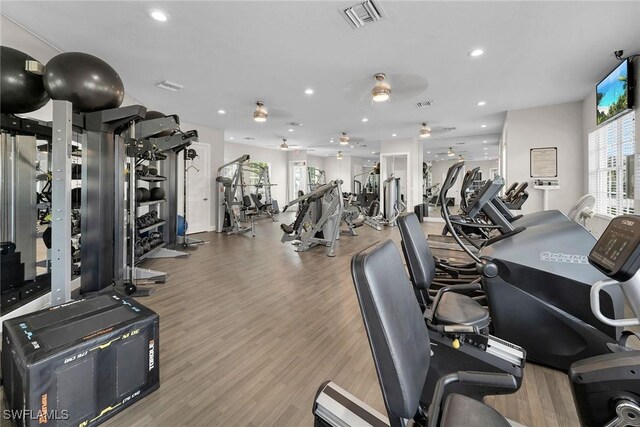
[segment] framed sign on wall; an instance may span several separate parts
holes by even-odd
[[[542,148],[534,148],[530,150],[530,177],[534,178],[557,177],[557,147],[544,147]]]

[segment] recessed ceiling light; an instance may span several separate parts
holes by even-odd
[[[376,154],[376,152],[374,151],[372,151],[371,154]]]
[[[333,143],[334,141],[333,137],[332,139],[331,137],[330,142]]]
[[[484,54],[485,52],[483,49],[479,48],[473,50],[468,53],[468,56],[474,57],[478,57]]]
[[[437,154],[435,156],[436,158],[439,157]]]
[[[483,140],[483,143],[487,144],[485,143],[489,142],[487,140]]]
[[[222,114],[226,114],[226,111],[223,109],[219,109],[217,112],[222,115]]]
[[[487,150],[488,150],[488,147],[485,147],[482,149]]]
[[[368,122],[368,117],[367,119],[366,117],[362,119],[362,122]]]
[[[231,140],[234,140],[234,137],[232,136],[228,138]]]
[[[392,137],[396,137],[398,135],[394,133],[393,132]]]
[[[311,88],[307,88],[304,92],[305,94],[310,95],[314,94],[314,90]]]
[[[289,128],[288,131],[290,132],[294,132],[294,129],[293,128]]]
[[[484,101],[479,101],[478,103],[477,101],[477,106],[485,106],[486,104],[486,102]]]
[[[481,128],[485,128],[488,126],[486,124],[482,124],[481,127]]]
[[[354,145],[351,145],[350,148],[354,148]]]
[[[430,154],[432,152],[428,151],[427,150],[427,154]]]
[[[164,22],[168,21],[168,16],[167,14],[163,12],[158,10],[155,10],[150,12],[150,16],[155,20],[160,22]]]

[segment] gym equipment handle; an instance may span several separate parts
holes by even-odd
[[[598,281],[591,287],[590,296],[590,303],[592,311],[596,318],[605,324],[616,327],[624,327],[640,325],[640,321],[636,318],[620,319],[612,319],[604,316],[600,310],[600,292],[605,288],[613,286],[621,286],[621,283],[615,280],[610,279]]]

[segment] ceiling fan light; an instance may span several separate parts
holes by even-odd
[[[342,160],[343,158],[342,152],[340,150],[337,154],[336,158],[338,159],[336,160]]]
[[[431,128],[427,126],[427,124],[423,122],[419,133],[419,137],[422,138],[426,138],[431,136]]]
[[[280,149],[283,150],[288,150],[289,147],[288,146],[286,142],[287,140],[283,138],[282,141],[284,142],[280,145]]]
[[[346,132],[342,132],[342,134],[340,138],[339,137],[340,145],[348,145],[349,143],[349,139],[347,136]]]
[[[256,103],[257,107],[253,114],[254,121],[259,122],[265,122],[267,119],[268,115],[267,111],[264,107],[264,106],[263,102],[259,101],[257,102]]]
[[[389,85],[384,81],[387,76],[383,73],[379,73],[374,76],[377,82],[371,92],[372,98],[374,102],[384,102],[390,99],[391,90]]]

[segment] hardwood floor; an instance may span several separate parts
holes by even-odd
[[[359,236],[342,236],[337,246],[335,258],[325,257],[325,247],[318,247],[304,253],[296,253],[292,244],[281,244],[279,224],[266,219],[257,222],[256,238],[208,233],[196,236],[210,242],[193,251],[188,259],[150,260],[144,267],[170,272],[168,283],[156,286],[156,292],[140,301],[160,314],[160,360],[161,388],[104,424],[111,426],[313,426],[312,405],[316,390],[323,381],[331,379],[384,414],[383,404],[368,344],[350,275],[349,265],[352,254],[378,241],[390,238],[399,243],[397,228],[388,228],[378,232],[366,226],[357,229]],[[530,426],[577,426],[578,422],[565,374],[529,364],[522,389],[517,394],[489,398],[488,402],[509,418]],[[442,225],[425,225],[425,232],[438,233]]]

